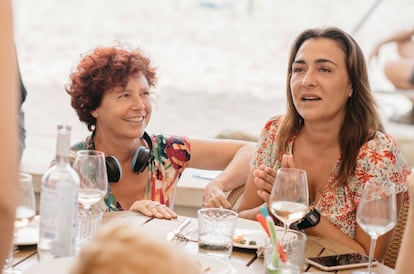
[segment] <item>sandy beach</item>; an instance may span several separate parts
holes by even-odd
[[[158,106],[154,111],[150,126],[150,131],[205,137],[213,137],[223,131],[234,130],[256,135],[269,117],[285,111],[285,84],[287,55],[293,38],[305,28],[326,25],[335,25],[352,33],[367,55],[377,40],[411,22],[414,11],[414,2],[410,0],[382,1],[358,30],[356,26],[376,1],[351,0],[346,2],[323,0],[309,1],[293,0],[289,1],[275,0],[168,0],[135,1],[131,0],[114,1],[106,0],[41,0],[33,1],[15,0],[15,37],[22,75],[29,93],[24,108],[26,115],[27,145],[22,165],[41,171],[45,169],[55,152],[56,124],[61,121],[73,124],[72,142],[82,139],[88,134],[85,126],[79,122],[69,103],[69,97],[64,90],[70,72],[79,61],[82,54],[98,46],[109,45],[117,41],[125,42],[144,51],[158,68]],[[410,106],[405,97],[398,95],[377,94],[387,131],[414,139],[414,126],[390,123],[387,119],[394,111],[404,111]],[[370,64],[371,81],[374,89],[393,90],[380,71],[382,59],[376,64]],[[393,57],[393,47],[384,49],[384,57]]]

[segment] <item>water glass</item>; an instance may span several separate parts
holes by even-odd
[[[76,240],[76,254],[83,245],[87,243],[92,239],[93,239],[97,232],[102,222],[103,212],[102,210],[96,207],[91,207],[87,213],[83,210],[79,210],[77,218],[78,218],[78,224]]]
[[[198,210],[199,230],[198,232],[199,252],[202,253],[219,257],[223,259],[230,259],[233,246],[233,242],[238,214],[234,211],[221,208],[203,208]]]
[[[278,233],[278,235],[283,236],[283,242],[281,237],[278,237],[278,241],[283,247],[286,256],[286,260],[284,263],[280,258],[279,261],[278,267],[274,267],[272,261],[273,255],[274,257],[274,252],[278,252],[276,247],[274,248],[269,238],[266,234],[264,255],[265,269],[265,274],[271,274],[275,273],[282,274],[286,273],[293,274],[298,274],[302,273],[302,269],[304,261],[306,241],[306,235],[300,231],[289,230],[282,235]]]

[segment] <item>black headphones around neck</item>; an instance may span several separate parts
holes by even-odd
[[[148,145],[149,149],[144,146],[140,146],[135,152],[131,160],[131,166],[132,170],[136,173],[140,173],[144,171],[147,166],[153,161],[154,157],[152,150],[153,147],[151,138],[145,131],[142,137]],[[116,183],[121,179],[122,175],[122,169],[120,164],[117,158],[113,156],[106,156],[105,160],[107,172],[108,180],[109,183]],[[91,150],[95,150],[95,147],[93,139],[95,132],[93,132],[89,139],[89,142],[87,142],[87,149]]]

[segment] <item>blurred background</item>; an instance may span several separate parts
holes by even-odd
[[[413,26],[414,0],[355,0],[341,1],[319,0],[154,0],[148,1],[126,0],[35,0],[14,0],[15,22],[15,38],[22,77],[28,91],[28,97],[23,106],[26,113],[26,147],[22,164],[42,172],[55,154],[56,125],[59,121],[73,124],[72,143],[84,138],[88,133],[85,126],[79,122],[64,89],[71,71],[77,64],[83,54],[98,46],[110,45],[120,41],[142,49],[158,69],[158,107],[154,110],[149,131],[203,137],[214,137],[224,131],[237,131],[257,136],[268,117],[285,112],[285,84],[287,58],[291,42],[305,28],[332,25],[342,28],[353,35],[367,56],[377,41],[387,35],[403,28]],[[387,130],[410,140],[414,138],[413,126],[388,122],[387,118],[394,112],[409,109],[410,104],[403,95],[381,93],[375,95],[378,100]],[[382,58],[373,64],[369,65],[373,90],[390,91],[394,90],[382,73]],[[390,45],[382,56],[393,59],[394,49]]]

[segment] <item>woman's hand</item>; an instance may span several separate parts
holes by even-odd
[[[157,201],[147,200],[138,200],[140,201],[135,201],[129,209],[130,210],[139,212],[149,217],[153,217],[161,219],[176,219],[177,215],[170,208],[163,204]]]
[[[203,198],[202,207],[213,207],[217,208],[222,207],[227,209],[231,209],[231,205],[226,198],[226,196],[220,185],[221,184],[216,183],[212,180],[205,188],[203,192]]]
[[[254,176],[254,182],[259,188],[256,194],[260,197],[268,204],[269,199],[276,176],[276,171],[272,168],[264,166],[266,165],[261,165],[257,168],[252,168],[252,172]],[[295,164],[293,160],[293,155],[284,154],[282,157],[282,167],[287,168],[294,168]]]
[[[275,179],[276,173],[276,171],[272,168],[268,167],[264,165],[261,165],[257,168],[252,167],[252,172],[254,176],[254,182],[257,186],[260,189],[257,191],[257,195],[263,199],[266,203],[268,203],[273,184]]]

